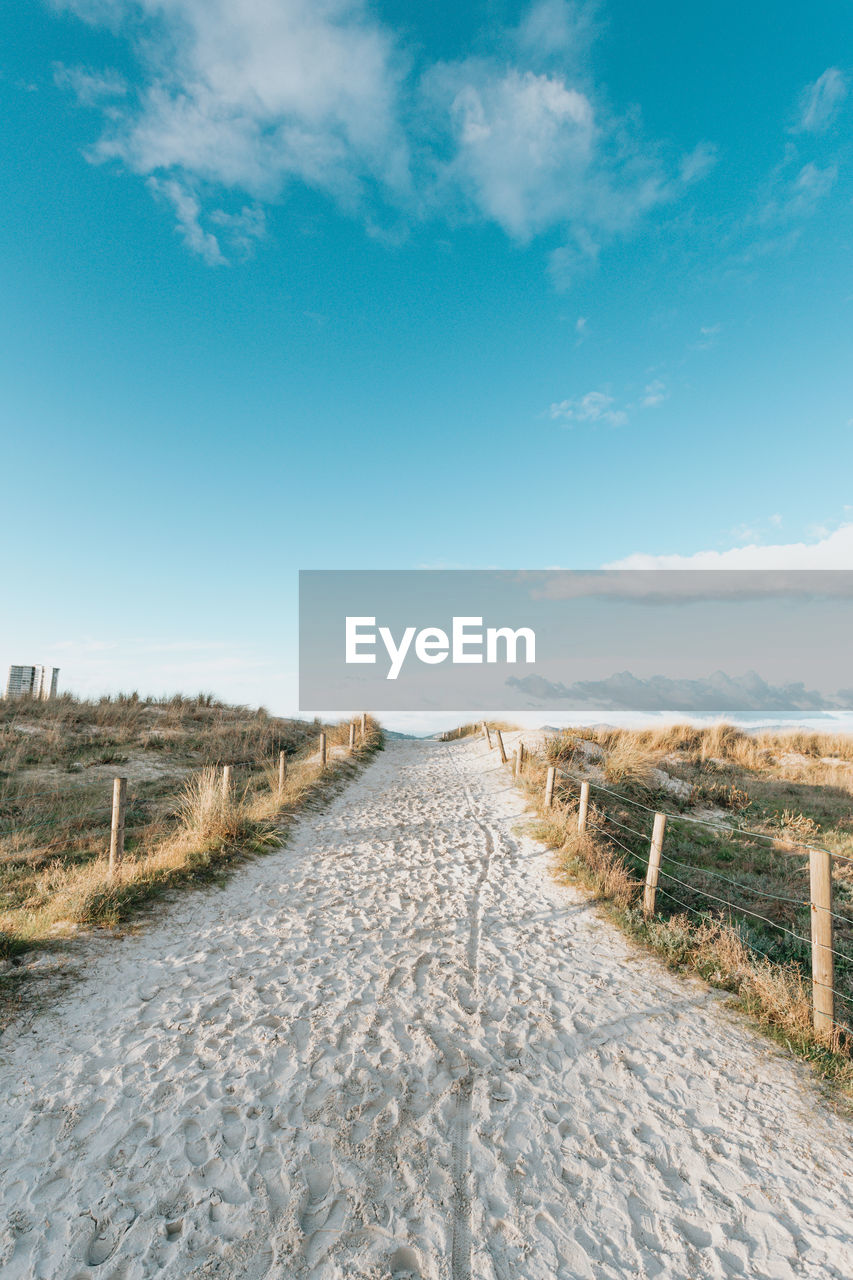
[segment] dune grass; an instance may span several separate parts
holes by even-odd
[[[132,697],[92,704],[66,699],[46,704],[19,702],[3,706],[3,728],[12,748],[0,755],[0,957],[13,957],[28,949],[53,944],[87,927],[119,924],[164,891],[210,879],[238,859],[280,843],[289,821],[303,808],[335,790],[383,742],[378,724],[369,718],[365,736],[349,754],[349,723],[325,727],[329,749],[326,769],[321,768],[317,749],[320,724],[272,718],[265,712],[225,706],[207,698],[148,701]],[[110,876],[107,860],[112,775],[130,774],[125,854],[117,874]],[[235,782],[229,797],[223,795],[220,763],[233,762]],[[286,752],[287,772],[283,788],[279,788],[278,752]],[[92,764],[92,738],[101,743],[97,764]],[[122,754],[107,765],[100,757],[107,753]]]
[[[677,969],[694,972],[716,987],[732,992],[743,1009],[773,1037],[804,1057],[853,1100],[853,1036],[840,1025],[829,1040],[815,1035],[812,1025],[808,843],[853,853],[853,812],[849,790],[826,772],[827,753],[837,760],[853,759],[853,740],[808,734],[807,752],[794,747],[795,735],[763,735],[755,740],[730,725],[703,730],[684,725],[661,731],[571,730],[548,740],[541,751],[530,753],[521,783],[538,818],[536,834],[557,851],[557,875],[588,887],[617,925]],[[853,1023],[853,865],[834,862],[835,910],[850,919],[835,921],[837,1011],[839,1023]],[[642,910],[642,895],[654,809],[669,812],[655,916],[647,919]],[[587,832],[577,833],[580,778],[593,782]],[[544,809],[544,782],[549,763],[574,776],[558,777],[553,808]],[[733,829],[727,832],[686,821],[699,815]],[[688,793],[669,789],[667,774],[689,784]],[[795,752],[797,757],[798,781],[786,776]]]

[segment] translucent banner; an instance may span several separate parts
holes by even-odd
[[[694,715],[798,717],[851,709],[853,701],[850,649],[853,635],[853,571],[415,571],[305,571],[300,574],[300,706],[303,711],[471,710],[485,712],[517,709],[673,712]]]

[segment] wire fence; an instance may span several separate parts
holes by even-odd
[[[853,1043],[853,989],[844,990],[845,979],[853,980],[853,931],[850,937],[851,949],[845,951],[842,930],[853,930],[853,917],[833,908],[833,863],[853,865],[853,857],[796,837],[794,832],[773,833],[650,805],[603,783],[554,764],[547,767],[544,801],[546,809],[559,799],[555,780],[564,778],[578,799],[578,832],[592,831],[623,852],[628,867],[643,884],[643,909],[648,918],[659,912],[658,895],[664,898],[669,912],[687,912],[703,922],[722,919],[735,926],[744,945],[773,963],[794,964],[811,991],[813,1024],[819,1038],[832,1044]],[[669,831],[669,841],[678,840],[678,824],[713,831],[730,841],[752,841],[770,855],[780,853],[795,859],[786,870],[788,875],[808,877],[808,892],[799,897],[759,882],[746,880],[688,859],[682,851],[691,841],[682,838],[673,855],[665,845],[664,832]],[[502,738],[497,734],[502,764],[507,763]],[[766,902],[779,918],[758,909]],[[633,823],[625,820],[632,810],[639,816]],[[645,814],[653,819],[652,831],[644,823]],[[491,749],[491,740],[483,725],[483,735]],[[848,1017],[838,1017],[840,1004]]]
[[[648,916],[656,914],[658,893],[674,908],[707,921],[712,915],[746,927],[745,943],[769,960],[779,961],[778,947],[764,948],[755,936],[755,924],[771,938],[784,938],[787,952],[784,958],[797,964],[811,982],[815,1030],[824,1035],[838,1031],[853,1038],[853,993],[839,988],[836,976],[853,976],[853,952],[841,949],[833,923],[853,930],[853,918],[834,909],[832,901],[832,859],[849,865],[853,858],[783,832],[779,835],[649,805],[596,780],[553,765],[556,775],[566,780],[588,802],[591,791],[602,796],[586,812],[586,805],[579,806],[579,830],[592,829],[620,849],[644,882],[644,907]],[[801,859],[800,872],[809,875],[809,896],[798,897],[757,882],[752,883],[696,862],[690,862],[663,847],[663,830],[675,827],[669,838],[676,838],[679,822],[718,832],[729,840],[745,839],[765,845],[769,850]],[[652,817],[660,824],[660,844],[655,849],[655,833],[610,812],[617,804]],[[764,903],[779,904],[777,911],[789,913],[789,918],[777,919],[758,908]],[[838,1003],[849,1013],[847,1019],[838,1016]],[[805,923],[802,931],[797,928],[798,918]]]

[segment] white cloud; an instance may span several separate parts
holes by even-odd
[[[837,175],[837,167],[831,164],[823,167],[808,162],[800,170],[793,182],[788,201],[784,211],[789,216],[808,216],[813,212],[819,202],[829,193],[835,182]]]
[[[699,351],[708,350],[714,347],[721,332],[723,327],[720,323],[712,325],[700,326],[699,334],[699,338],[693,342],[689,344],[690,349]]]
[[[418,75],[398,36],[361,0],[165,0],[53,0],[89,21],[128,36],[141,68],[141,84],[132,92],[114,73],[65,68],[63,82],[90,106],[100,102],[106,125],[89,158],[120,163],[145,179],[174,206],[185,242],[213,265],[226,256],[221,220],[211,219],[207,204],[238,206],[222,216],[237,219],[260,202],[275,202],[296,180],[322,192],[362,218],[369,233],[397,242],[412,218],[465,216],[495,222],[522,244],[541,232],[557,230],[565,243],[551,258],[551,272],[560,284],[594,263],[602,242],[627,232],[647,210],[675,198],[713,162],[713,150],[705,145],[666,166],[656,145],[644,142],[637,114],[620,120],[604,107],[584,64],[595,6],[561,0],[538,0],[523,14],[518,28],[491,33],[501,59],[484,57],[431,66]]]
[[[665,384],[657,378],[646,386],[641,402],[643,407],[648,408],[657,407],[667,399],[669,394]]]
[[[800,98],[798,119],[796,127],[797,131],[815,133],[824,131],[830,125],[847,93],[847,86],[844,76],[838,68],[830,67],[813,83],[805,87]]]
[[[569,0],[536,0],[523,16],[516,33],[516,41],[521,51],[545,59],[558,54],[563,65],[568,58],[585,52],[593,33],[593,6],[588,4],[569,3]]]
[[[563,290],[569,289],[576,279],[591,270],[597,263],[600,250],[600,246],[584,226],[576,226],[572,231],[571,241],[550,252],[548,263],[548,271],[556,288]]]
[[[718,155],[716,147],[712,144],[704,142],[697,145],[692,151],[682,158],[680,169],[680,178],[682,183],[688,185],[703,178],[717,162]]]
[[[149,189],[156,195],[161,197],[171,204],[177,217],[177,228],[189,248],[200,255],[208,265],[223,265],[226,260],[221,250],[217,237],[203,228],[200,222],[201,208],[200,201],[194,193],[175,179],[162,180],[151,176],[148,180]]]
[[[99,105],[103,107],[109,99],[126,97],[129,88],[124,78],[114,71],[95,71],[82,67],[68,67],[58,62],[54,67],[54,82],[61,88],[69,88],[83,105],[92,106]]]
[[[780,225],[800,221],[813,215],[821,201],[829,194],[837,179],[837,167],[833,164],[821,166],[811,162],[804,164],[791,176],[786,176],[785,171],[788,166],[786,162],[777,169],[771,181],[770,194],[757,216],[756,221],[761,224]]]
[[[853,569],[853,523],[846,523],[812,543],[802,542],[761,546],[754,543],[722,551],[701,551],[688,555],[659,555],[636,553],[602,566],[607,569],[725,569],[792,570]]]
[[[617,426],[624,425],[629,420],[626,411],[614,407],[614,398],[604,393],[592,391],[576,400],[566,400],[550,405],[550,418],[569,424],[588,422]]]
[[[730,536],[739,544],[748,544],[757,543],[761,536],[760,532],[754,525],[743,522],[733,528],[730,532]]]
[[[701,178],[714,161],[714,149],[702,144],[667,171],[654,147],[646,146],[637,117],[621,120],[602,106],[593,87],[583,77],[572,83],[562,71],[525,69],[482,57],[433,67],[423,78],[424,94],[439,133],[449,120],[452,151],[437,168],[436,190],[445,200],[449,193],[462,193],[471,216],[493,220],[522,245],[548,229],[562,231],[565,243],[551,254],[550,270],[557,287],[565,287],[595,263],[602,243],[628,232],[647,211],[678,198],[689,184]]]
[[[156,177],[155,190],[164,190],[164,183],[176,181],[184,193],[210,182],[258,198],[275,199],[292,178],[328,193],[349,207],[357,207],[370,183],[381,185],[402,198],[409,182],[406,140],[397,123],[396,99],[400,75],[393,39],[358,0],[276,0],[245,0],[238,6],[226,0],[132,0],[93,8],[73,1],[70,6],[90,20],[126,21],[146,78],[141,92],[121,113],[114,113],[92,154],[99,160],[118,159],[137,174]],[[207,235],[195,229],[200,214],[178,213],[188,243],[211,262],[219,261]],[[68,76],[75,89],[81,73],[71,71]]]
[[[449,171],[477,208],[518,240],[525,241],[537,232],[582,213],[587,191],[586,178],[594,159],[597,129],[592,104],[584,94],[568,86],[559,78],[511,70],[498,79],[469,63],[446,71],[442,77],[452,97],[448,108],[457,152]]]
[[[262,239],[266,233],[266,217],[262,207],[256,204],[251,206],[245,206],[237,213],[230,213],[220,209],[214,210],[210,217],[211,221],[227,235],[231,247],[245,256],[249,253],[255,241]]]

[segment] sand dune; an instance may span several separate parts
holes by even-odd
[[[607,1280],[618,1277],[837,1277],[853,1276],[853,1128],[818,1105],[805,1069],[776,1053],[698,984],[677,979],[623,941],[582,897],[551,884],[542,848],[515,833],[521,801],[481,742],[391,744],[325,812],[307,817],[289,846],[244,868],[224,889],[194,894],[172,908],[168,920],[122,942],[48,1012],[8,1032],[0,1048],[0,1141],[3,1153],[0,1260],[4,1280],[140,1280],[144,1278],[423,1277],[432,1280]]]

